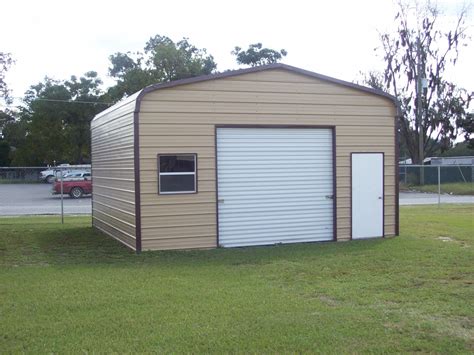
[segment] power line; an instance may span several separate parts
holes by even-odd
[[[42,101],[58,102],[71,103],[90,104],[97,104],[108,105],[112,105],[115,103],[103,102],[84,101],[78,100],[69,100],[51,99],[40,98],[36,98],[33,100]]]
[[[35,98],[34,101],[58,102],[67,103],[89,104],[98,105],[106,105],[110,106],[116,103],[106,102],[95,102],[91,101],[73,100],[50,99],[42,98]],[[9,105],[0,105],[1,106],[9,108],[9,107],[13,108],[15,106]],[[23,98],[15,97],[13,98],[21,100]]]

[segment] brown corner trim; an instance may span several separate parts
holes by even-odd
[[[336,146],[337,148],[336,141],[336,128],[335,125],[332,129],[332,160],[333,168],[333,241],[337,241],[337,177]]]
[[[217,154],[218,154],[217,149],[217,128],[218,128],[215,124],[214,129],[214,142],[215,164],[215,197],[216,219],[216,245],[217,249],[220,245],[219,244],[219,204],[218,199],[219,201],[218,180],[218,162],[217,164],[218,159]]]
[[[94,189],[93,170],[93,158],[92,160],[93,154],[92,134],[92,121],[90,124],[90,141],[89,141],[91,152],[90,156],[91,160],[91,181],[92,185],[91,204],[91,226],[94,227]]]
[[[137,96],[136,102],[133,121],[134,133],[134,169],[135,191],[135,225],[136,231],[135,235],[136,239],[136,252],[137,254],[141,253],[142,249],[141,226],[141,203],[140,180],[140,155],[139,132],[139,112],[140,108],[141,100],[143,96],[143,91]]]
[[[399,164],[399,148],[400,150],[399,141],[399,119],[401,115],[397,114],[394,119],[395,141],[395,196],[395,235],[398,236],[399,234],[399,177],[400,173]],[[399,112],[399,107],[397,107],[397,111]]]

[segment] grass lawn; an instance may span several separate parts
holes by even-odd
[[[473,206],[445,206],[435,207],[402,207],[401,212],[401,237],[377,240],[198,251],[147,252],[137,256],[111,239],[91,229],[89,217],[67,218],[64,226],[60,226],[58,217],[0,218],[0,352],[8,353],[194,352],[280,353],[297,352],[348,353],[359,352],[407,352],[468,353],[474,351],[474,242]]]
[[[0,179],[0,184],[35,184],[44,183],[43,181],[37,180],[30,180],[12,179]]]
[[[474,195],[474,182],[460,182],[458,183],[445,183],[441,184],[441,193],[447,194],[462,195]],[[407,191],[407,190],[424,192],[431,193],[438,193],[438,184],[428,185],[408,185],[408,186],[401,184],[400,189],[402,191]]]

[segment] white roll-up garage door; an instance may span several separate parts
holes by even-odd
[[[219,245],[226,247],[333,240],[333,168],[332,129],[268,128],[217,128],[218,205]]]

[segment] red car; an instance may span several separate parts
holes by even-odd
[[[78,178],[74,178],[68,179],[66,176],[63,182],[63,194],[69,194],[73,198],[79,198],[86,194],[92,194],[92,182],[90,178],[90,173],[88,177]],[[53,185],[52,194],[61,194],[61,180],[56,180]]]

